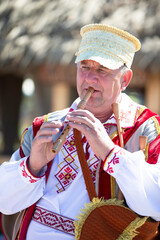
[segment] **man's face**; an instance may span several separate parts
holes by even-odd
[[[123,79],[123,75],[121,69],[112,70],[104,67],[97,62],[90,60],[85,60],[78,63],[77,68],[77,90],[80,97],[81,98],[84,96],[87,91],[88,87],[93,87],[95,90],[87,104],[86,109],[96,114],[111,111],[111,107],[112,103],[116,102],[119,100],[121,91],[121,83]]]

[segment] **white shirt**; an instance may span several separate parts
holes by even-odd
[[[2,164],[0,168],[0,174],[1,178],[0,185],[1,196],[0,201],[0,211],[6,214],[12,214],[28,207],[38,201],[37,205],[43,208],[70,218],[75,219],[81,209],[85,203],[90,202],[84,181],[78,159],[75,156],[74,167],[77,172],[76,176],[71,179],[68,185],[62,184],[59,180],[58,173],[63,173],[64,165],[64,159],[59,155],[64,153],[61,151],[56,157],[53,162],[47,184],[45,182],[45,176],[38,178],[35,177],[28,171],[26,163],[28,156],[17,161],[20,158],[19,151],[16,151],[9,162]],[[141,127],[128,142],[125,147],[127,151],[117,146],[115,148],[106,158],[103,169],[115,178],[126,199],[128,206],[137,213],[144,216],[150,216],[160,222],[160,156],[158,163],[154,165],[148,164],[145,160],[144,152],[138,150],[138,145],[137,136],[139,135],[139,131],[145,131],[146,127],[149,123],[144,123]],[[74,236],[69,235],[38,223],[32,220],[27,233],[27,240],[35,239],[40,240],[47,238],[47,240],[55,239],[60,240],[74,239]],[[157,134],[155,129],[153,120],[149,120],[150,130],[152,134],[147,133],[151,141]],[[133,107],[132,111],[133,115],[131,120],[128,124],[134,124],[135,116],[137,113],[137,109]],[[115,125],[115,120],[113,116],[106,122],[111,125]],[[94,167],[96,168],[99,160],[95,158],[95,164],[90,163],[90,168]],[[89,148],[90,154],[89,163],[94,154]],[[126,124],[126,121],[122,122],[122,126]],[[126,104],[126,96],[124,100]],[[84,143],[84,150],[86,146]]]

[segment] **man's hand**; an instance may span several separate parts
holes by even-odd
[[[84,134],[88,141],[94,153],[98,156],[103,160],[104,160],[106,156],[114,146],[114,144],[108,135],[102,123],[96,118],[95,118],[93,114],[86,110],[75,110],[67,115],[67,119],[69,120],[69,125],[73,128],[75,128]]]
[[[42,124],[40,129],[33,140],[31,150],[28,167],[32,174],[36,175],[37,177],[39,173],[42,168],[55,157],[57,153],[53,153],[52,150],[53,144],[53,140],[52,135],[57,134],[59,130],[60,127],[62,127],[63,123],[59,121],[56,121],[52,122],[45,122]]]

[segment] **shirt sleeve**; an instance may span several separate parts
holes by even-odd
[[[39,200],[43,195],[44,190],[45,186],[45,176],[46,166],[42,171],[40,177],[33,176],[30,172],[27,166],[27,162],[29,157],[31,143],[30,140],[31,136],[30,136],[28,131],[26,131],[25,135],[23,135],[21,146],[12,156],[9,162],[3,163],[0,167],[0,174],[1,178],[0,185],[0,190],[1,194],[0,201],[0,212],[7,214],[13,214],[26,208],[30,206]],[[21,151],[23,151],[24,157],[21,156]]]
[[[160,161],[160,156],[159,161],[155,164],[150,164],[145,161],[145,156],[143,151],[137,151],[132,153],[118,146],[116,146],[107,156],[104,162],[103,166],[105,171],[114,177],[122,192],[126,200],[128,206],[134,211],[138,214],[145,216],[149,216],[158,221],[160,221]]]

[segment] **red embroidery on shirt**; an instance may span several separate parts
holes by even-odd
[[[124,121],[125,123],[129,123],[130,119],[129,117],[131,113],[131,111],[126,111],[128,112],[121,112],[121,116],[120,117],[121,121]]]
[[[60,163],[58,166],[60,170],[55,174],[55,178],[56,178],[58,182],[56,185],[57,189],[58,187],[57,193],[59,193],[66,190],[74,180],[78,174],[79,170],[79,167],[78,162],[75,161],[75,156],[77,156],[76,148],[74,142],[74,137],[72,132],[67,138],[66,142],[65,142],[61,151],[63,152],[64,156],[64,160],[60,162]],[[94,183],[96,180],[96,172],[98,165],[99,159],[95,155],[93,159],[88,159],[88,163],[91,174]]]
[[[73,152],[75,150],[74,137],[72,136],[70,140],[67,139],[64,144],[65,147],[66,145],[66,147],[69,152]]]
[[[63,232],[74,236],[74,219],[69,218],[67,217],[45,209],[38,206],[37,205],[33,216],[32,219],[33,220],[41,224]]]
[[[117,152],[115,153],[114,154],[114,155],[110,162],[108,162],[108,166],[106,171],[109,173],[114,173],[113,168],[112,166],[111,168],[111,164],[115,165],[119,163],[119,157],[116,157],[116,156],[118,152]]]
[[[21,168],[22,166],[22,174],[24,177],[29,179],[29,182],[34,183],[38,181],[38,180],[32,178],[32,176],[27,173],[26,168],[25,161],[23,160],[20,165]]]

